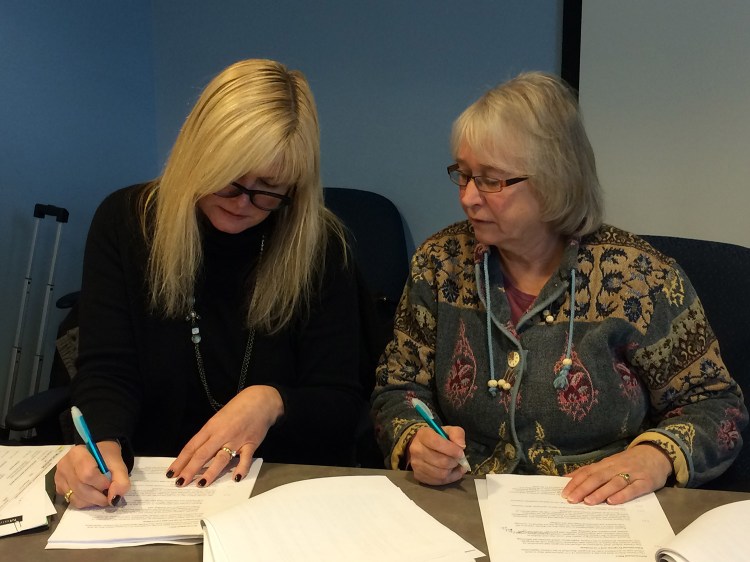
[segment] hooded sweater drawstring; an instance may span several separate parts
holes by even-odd
[[[488,258],[489,252],[484,252],[484,283],[485,293],[486,315],[486,324],[487,344],[489,357],[490,375],[490,380],[488,383],[488,389],[492,396],[496,396],[498,383],[495,378],[495,364],[494,360],[491,333],[491,307],[490,288],[488,268]]]
[[[485,252],[483,256],[486,322],[487,347],[489,356],[490,376],[488,383],[488,390],[494,397],[499,389],[508,390],[512,387],[505,379],[495,380],[495,366],[491,332],[491,298],[488,267],[488,260],[489,252]],[[572,365],[572,348],[575,314],[575,298],[576,272],[573,267],[570,271],[570,307],[569,324],[566,353],[561,370],[554,378],[553,385],[557,390],[564,390],[568,385],[568,374]]]
[[[563,390],[567,388],[568,384],[568,374],[572,365],[572,344],[574,327],[575,309],[575,289],[576,273],[575,269],[571,269],[570,306],[568,338],[565,360],[563,358],[563,365],[559,373],[555,378],[553,382],[554,387],[559,390]]]

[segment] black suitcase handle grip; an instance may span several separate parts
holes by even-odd
[[[57,222],[64,223],[68,223],[69,214],[68,210],[64,208],[52,205],[36,204],[34,208],[34,217],[43,219],[47,216],[55,216]]]

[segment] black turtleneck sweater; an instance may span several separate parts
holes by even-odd
[[[86,246],[80,305],[80,333],[78,373],[72,383],[72,403],[81,409],[96,440],[115,437],[124,442],[124,454],[174,456],[214,413],[200,379],[189,324],[185,319],[165,319],[149,311],[146,279],[147,247],[141,232],[136,203],[139,185],[113,192],[98,208],[91,225]],[[334,239],[329,240],[322,288],[312,301],[310,314],[301,314],[279,334],[256,333],[245,385],[261,384],[275,386],[283,396],[285,415],[272,427],[255,455],[271,462],[318,464],[349,464],[352,459],[354,432],[365,401],[358,374],[359,330],[357,291],[353,273],[343,265],[342,246]],[[200,316],[201,350],[208,387],[216,401],[224,404],[236,394],[248,333],[244,325],[247,303],[253,289],[253,271],[265,236],[266,259],[273,259],[267,253],[274,226],[273,215],[257,226],[235,236],[219,232],[208,223],[202,225],[204,265],[196,287],[195,310]]]

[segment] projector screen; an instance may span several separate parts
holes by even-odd
[[[607,222],[636,233],[668,235],[730,242],[750,247],[750,20],[750,3],[746,0],[625,0],[584,0],[581,21],[580,100],[586,126],[596,155],[599,175],[605,193]]]

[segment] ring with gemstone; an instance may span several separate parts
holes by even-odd
[[[228,454],[229,454],[230,458],[235,458],[238,454],[237,450],[233,450],[228,447],[225,446],[220,449]]]
[[[630,477],[629,473],[626,473],[622,472],[624,473],[619,473],[616,475],[624,479],[626,483],[626,485],[630,485],[631,483],[631,475]]]

